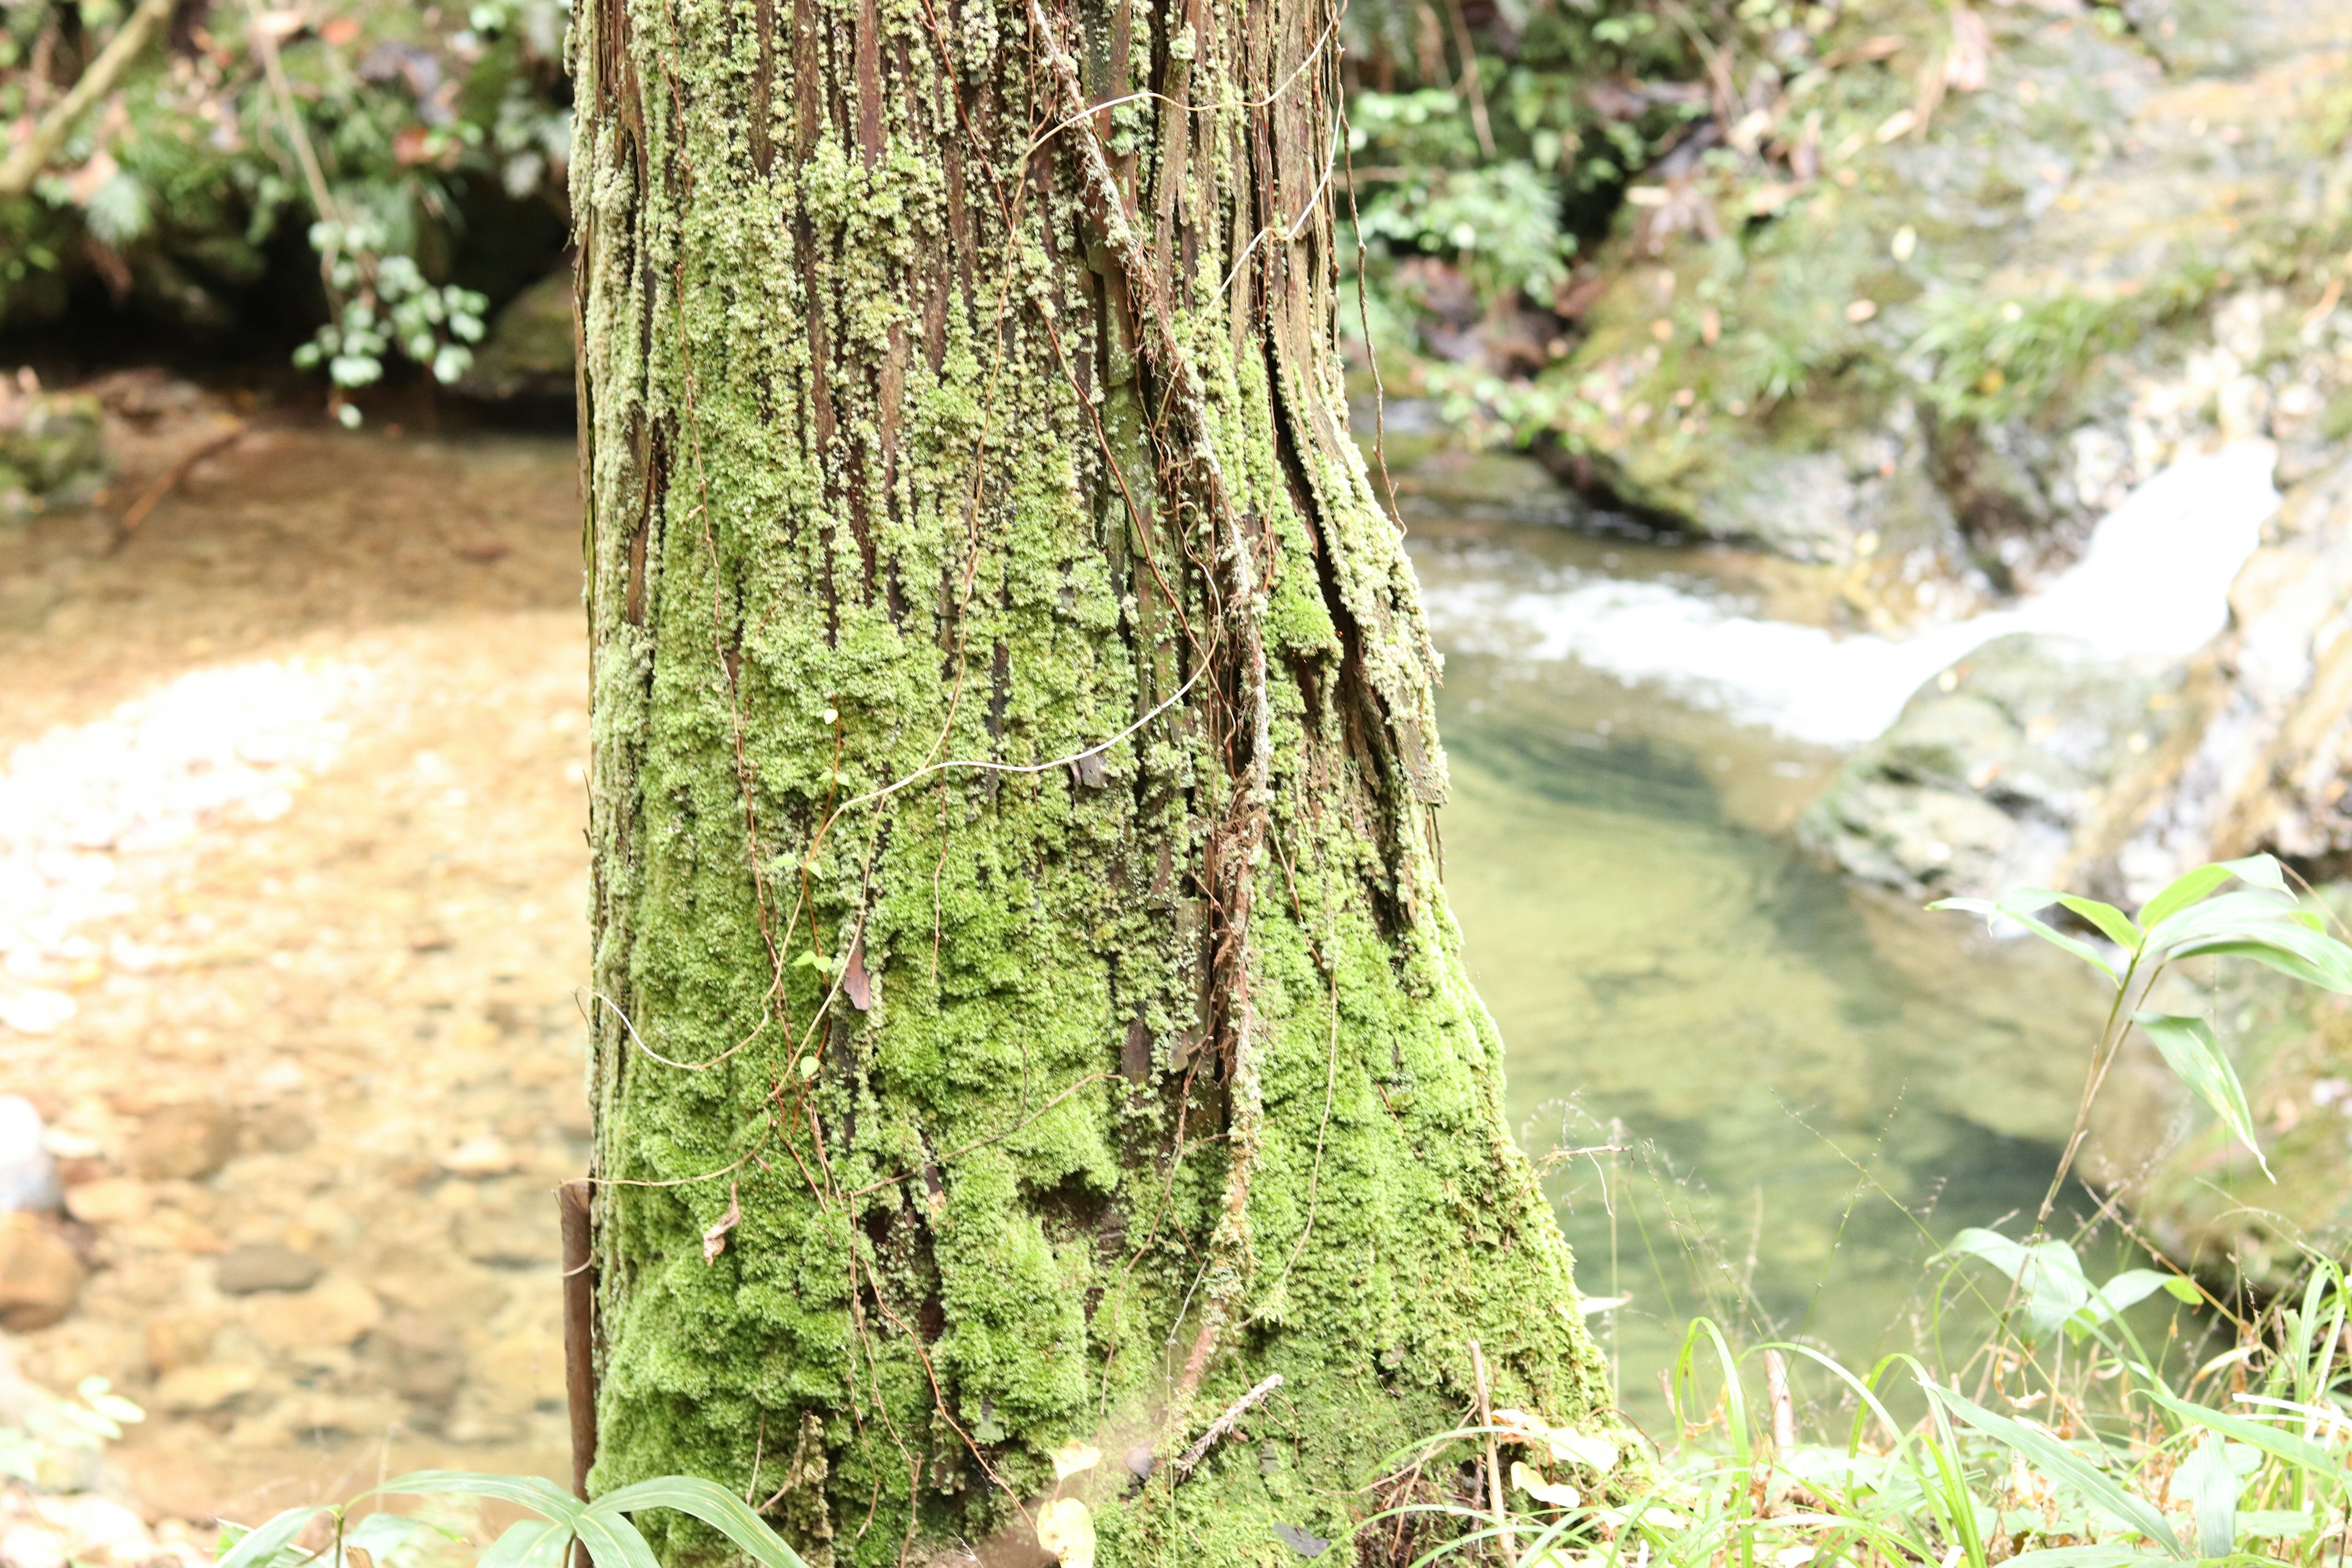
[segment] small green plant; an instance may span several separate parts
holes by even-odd
[[[1981,1227],[1964,1230],[1941,1252],[1929,1319],[1941,1326],[1966,1302],[1987,1326],[1958,1355],[1896,1353],[1861,1372],[1803,1342],[1764,1343],[1737,1352],[1713,1319],[1695,1318],[1664,1374],[1672,1433],[1660,1440],[1553,1429],[1538,1415],[1503,1409],[1391,1458],[1384,1508],[1359,1526],[1358,1540],[1402,1563],[1477,1558],[1528,1568],[1815,1568],[1844,1563],[1858,1568],[2154,1568],[2171,1563],[2316,1568],[2341,1562],[2352,1531],[2352,1289],[2339,1262],[2312,1254],[2301,1289],[2241,1316],[2242,1289],[2210,1292],[2174,1268],[2123,1268],[2095,1280],[2074,1244],[2046,1234],[2057,1195],[2083,1141],[2091,1105],[2135,1027],[2258,1161],[2262,1157],[2239,1079],[2209,1025],[2145,1005],[2168,968],[2189,956],[2244,957],[2330,991],[2352,993],[2352,948],[2327,932],[2326,917],[2268,855],[2191,869],[2130,914],[2100,900],[2040,889],[1937,903],[2048,941],[2104,974],[2115,992],[2051,1195],[2024,1239]],[[2056,924],[2053,907],[2083,923],[2081,932]]]
[[[2201,1018],[2158,1013],[2143,1005],[2171,964],[2198,955],[2246,958],[2332,992],[2352,994],[2352,949],[2327,932],[2326,914],[2288,889],[2283,867],[2268,854],[2250,858],[2202,866],[2183,874],[2145,903],[2134,917],[2104,901],[2038,888],[2016,889],[1997,900],[1948,899],[1928,907],[1980,914],[1993,929],[2022,930],[2069,952],[2105,976],[2114,989],[2106,1021],[2094,1051],[2075,1122],[2036,1226],[2044,1226],[2086,1134],[2091,1107],[2134,1025],[2153,1043],[2173,1072],[2206,1104],[2259,1163],[2263,1160],[2242,1085],[2211,1026]],[[2042,918],[2053,906],[2063,910],[2115,945],[2112,953]]]
[[[109,1380],[96,1375],[82,1379],[72,1398],[59,1397],[14,1377],[13,1371],[0,1370],[0,1478],[44,1489],[72,1489],[89,1484],[106,1446],[122,1437],[124,1426],[144,1420],[141,1406],[112,1392]]]
[[[1936,365],[1923,390],[1946,416],[1993,420],[2032,414],[2084,373],[2100,355],[2127,344],[2136,335],[2203,304],[2216,286],[2217,273],[2210,268],[2192,267],[2135,293],[2102,297],[2063,291],[2036,298],[1993,300],[1957,291],[1932,296],[1922,304],[1927,324],[1911,346]]]
[[[426,1520],[385,1510],[349,1521],[352,1506],[374,1496],[457,1497],[519,1507],[539,1516],[509,1525],[478,1558],[479,1568],[562,1568],[577,1542],[596,1568],[657,1568],[650,1545],[627,1516],[643,1509],[667,1508],[689,1514],[723,1534],[761,1568],[806,1568],[805,1562],[740,1499],[709,1480],[682,1476],[658,1478],[615,1489],[591,1502],[582,1502],[545,1479],[431,1469],[400,1476],[342,1505],[289,1508],[254,1529],[225,1527],[216,1568],[293,1568],[316,1563],[322,1568],[398,1568],[401,1559],[450,1533]],[[297,1540],[323,1519],[331,1527],[327,1542],[312,1551],[296,1546]]]

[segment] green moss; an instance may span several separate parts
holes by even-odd
[[[1338,1534],[1381,1457],[1460,1418],[1475,1336],[1498,1365],[1498,1398],[1599,1422],[1608,1398],[1574,1303],[1568,1252],[1501,1120],[1501,1047],[1466,983],[1435,879],[1423,808],[1443,794],[1427,639],[1404,553],[1338,419],[1325,236],[1294,247],[1266,315],[1223,300],[1249,115],[1200,115],[1174,207],[1199,252],[1175,324],[1200,368],[1226,482],[1264,566],[1259,604],[1221,609],[1214,528],[1152,434],[1162,427],[1064,165],[971,145],[963,126],[1027,124],[1032,62],[1015,25],[962,16],[956,106],[920,6],[882,4],[873,117],[859,107],[860,5],[810,0],[806,47],[836,65],[801,113],[793,29],[759,44],[753,5],[679,0],[583,14],[577,37],[583,149],[572,168],[586,277],[590,606],[594,645],[597,1045],[602,1488],[672,1470],[782,1495],[770,1511],[815,1561],[866,1563],[1010,1532],[1072,1438],[1168,1457],[1270,1370],[1287,1385],[1187,1483],[1096,1477],[1106,1563],[1264,1562],[1276,1518]],[[1242,1072],[1203,1044],[1212,837],[1237,787],[1231,663],[1235,613],[1255,616],[1270,656],[1274,795],[1246,940],[1255,1029]],[[1192,89],[1204,101],[1244,102],[1256,74],[1222,19],[1199,39]],[[1240,1228],[1217,1238],[1237,1149],[1250,1159]],[[750,131],[763,60],[773,157],[763,175]],[[1185,701],[1082,763],[1068,760],[1182,691]],[[1209,1320],[1215,1351],[1191,1386],[1182,1367]],[[712,1548],[691,1526],[670,1523],[673,1560]],[[733,1205],[741,1215],[708,1262],[703,1237]]]

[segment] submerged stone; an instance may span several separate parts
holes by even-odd
[[[85,395],[45,393],[28,369],[11,378],[0,377],[0,521],[58,507],[84,504],[92,498],[112,469],[112,460],[105,441],[103,410],[96,398]]]

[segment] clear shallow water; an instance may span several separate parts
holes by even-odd
[[[1640,1402],[1693,1312],[1708,1311],[1753,1331],[1801,1332],[1852,1360],[1916,1344],[1924,1264],[1953,1232],[2038,1205],[2070,1121],[2102,998],[2082,974],[2036,945],[1990,942],[1968,920],[1922,911],[1843,882],[1796,848],[1790,826],[1835,767],[1839,753],[1737,719],[1673,679],[1632,681],[1540,645],[1520,653],[1443,613],[1435,617],[1449,660],[1440,709],[1454,785],[1443,822],[1448,887],[1477,984],[1507,1041],[1511,1109],[1528,1151],[1623,1146],[1562,1161],[1551,1175],[1588,1296],[1633,1296],[1610,1320],[1626,1397]],[[1420,523],[1412,537],[1416,565],[1435,603],[1501,599],[1532,583],[1607,582],[1674,597],[1721,616],[1803,614],[1813,600],[1782,563],[1601,542],[1527,526]]]

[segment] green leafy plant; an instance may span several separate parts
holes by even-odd
[[[2179,877],[2140,907],[2136,918],[2104,901],[2039,888],[2016,889],[1996,900],[1948,899],[1929,907],[1980,914],[1992,928],[2027,931],[2080,959],[2108,979],[2114,990],[2105,1025],[2094,1051],[2074,1131],[2040,1219],[2044,1223],[2087,1131],[2090,1107],[2135,1025],[2155,1046],[2168,1065],[2258,1162],[2264,1162],[2242,1087],[2211,1026],[2202,1018],[2162,1014],[2143,1005],[2168,969],[2180,959],[2200,956],[2246,958],[2330,992],[2352,994],[2352,948],[2327,932],[2325,914],[2288,889],[2283,867],[2269,855],[2200,866]],[[2043,918],[2054,906],[2114,944],[2112,953]]]
[[[245,296],[268,279],[280,235],[307,237],[329,320],[297,359],[326,374],[339,414],[346,393],[381,379],[401,359],[447,383],[465,374],[488,301],[458,280],[471,257],[490,271],[530,260],[496,255],[517,244],[514,204],[543,204],[544,261],[553,262],[570,134],[568,84],[560,62],[567,0],[495,0],[469,7],[336,3],[288,10],[248,2],[191,12],[194,20],[146,38],[100,98],[60,124],[22,194],[0,190],[0,321],[17,326],[63,309],[72,277],[95,271],[117,298],[205,329],[236,326]],[[44,0],[0,15],[0,118],[46,125],[65,101],[47,79],[73,21],[130,36],[139,15],[129,6]]]
[[[2081,1143],[2089,1108],[2130,1030],[2138,1029],[2237,1140],[2261,1157],[2237,1075],[2209,1026],[2147,1008],[2148,994],[2170,966],[2188,957],[2246,958],[2329,991],[2352,993],[2352,952],[2272,857],[2257,856],[2191,869],[2130,914],[2101,900],[2040,889],[1937,903],[2042,939],[2091,966],[2114,987],[2113,1005],[2088,1064],[2083,1108],[2043,1211],[2023,1239],[1977,1226],[1943,1248],[1927,1319],[1942,1325],[1967,1305],[1981,1332],[1854,1370],[1811,1344],[1783,1341],[1737,1350],[1712,1318],[1693,1318],[1663,1382],[1671,1435],[1650,1446],[1633,1435],[1559,1432],[1537,1415],[1510,1410],[1434,1436],[1390,1459],[1385,1507],[1359,1526],[1359,1537],[1413,1538],[1419,1563],[1473,1558],[1529,1568],[1814,1568],[1832,1563],[1949,1568],[2146,1568],[2189,1563],[2326,1568],[2352,1539],[2352,1286],[2337,1260],[2310,1254],[2300,1290],[2242,1317],[2242,1289],[2210,1290],[2170,1267],[2117,1267],[2096,1279],[2076,1243],[2047,1234],[2058,1186]]]
[[[520,1507],[538,1517],[510,1524],[478,1558],[481,1568],[562,1568],[576,1541],[597,1568],[657,1568],[651,1546],[627,1516],[646,1509],[667,1508],[689,1514],[721,1533],[761,1568],[805,1568],[805,1562],[742,1500],[709,1480],[682,1476],[658,1478],[615,1489],[591,1502],[583,1502],[545,1479],[431,1469],[401,1476],[343,1505],[288,1508],[254,1529],[225,1529],[217,1568],[290,1568],[316,1563],[326,1568],[358,1568],[357,1551],[376,1563],[396,1566],[400,1555],[448,1532],[425,1521],[385,1510],[349,1521],[352,1504],[378,1496],[462,1497]],[[329,1540],[316,1550],[303,1550],[295,1542],[321,1521],[329,1524]]]
[[[12,1371],[0,1373],[0,1477],[38,1487],[70,1488],[85,1484],[105,1446],[122,1437],[124,1426],[145,1419],[141,1406],[113,1392],[109,1380],[96,1375],[82,1379],[71,1398],[57,1396],[16,1378]]]

